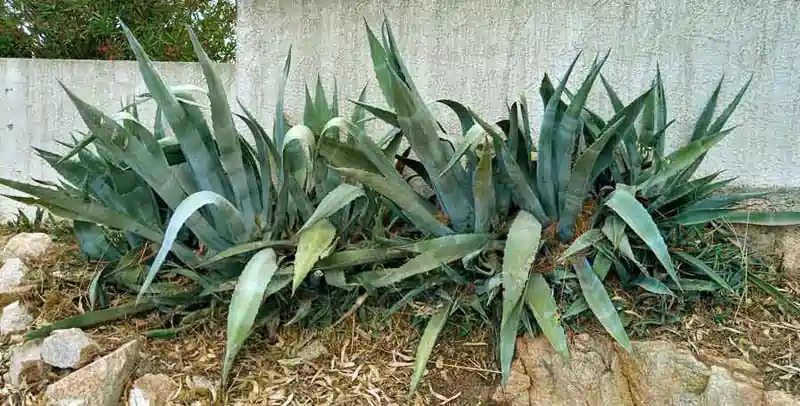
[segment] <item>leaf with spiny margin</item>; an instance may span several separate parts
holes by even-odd
[[[565,250],[559,260],[563,262],[579,253],[592,247],[592,246],[605,238],[601,230],[593,228],[582,234]]]
[[[199,122],[206,123],[203,118],[190,117],[184,107],[156,70],[153,64],[141,45],[126,25],[121,23],[131,49],[136,56],[140,72],[150,94],[157,103],[179,142],[189,164],[196,175],[195,179],[201,189],[213,191],[227,198],[233,198],[228,194],[232,189],[218,158],[213,141],[208,139],[202,134],[197,126]]]
[[[414,393],[425,372],[427,363],[438,337],[446,323],[452,305],[448,304],[439,308],[428,321],[419,344],[418,344],[415,356],[410,392]]]
[[[189,34],[191,42],[207,83],[215,140],[218,148],[218,154],[222,167],[229,178],[236,201],[236,206],[242,211],[247,229],[251,230],[255,227],[256,202],[252,200],[249,189],[247,176],[244,165],[244,160],[239,139],[239,135],[236,129],[226,93],[224,84],[215,71],[210,59],[202,47],[193,30],[189,27]]]
[[[244,268],[233,293],[229,308],[227,324],[227,341],[226,350],[223,362],[222,379],[222,386],[226,388],[229,375],[235,358],[251,331],[266,291],[278,267],[276,254],[274,250],[267,248],[254,255]]]
[[[459,119],[462,135],[462,136],[466,136],[468,131],[474,126],[474,121],[468,108],[462,104],[456,101],[447,99],[441,99],[436,102],[443,104],[452,110],[456,114]]]
[[[458,260],[474,252],[482,249],[488,240],[488,236],[483,234],[456,234],[430,240],[432,244],[430,249],[413,258],[398,268],[363,272],[356,276],[364,285],[376,288],[388,286],[413,276],[429,272],[442,266]]]
[[[318,261],[330,255],[336,244],[337,230],[329,220],[323,218],[304,230],[299,235],[298,243],[294,266],[295,268],[292,291],[295,292],[307,275]]]
[[[623,326],[616,309],[602,283],[586,259],[582,257],[582,260],[572,265],[575,271],[586,303],[609,334],[628,352],[632,352],[633,348],[629,338]]]
[[[678,276],[671,259],[665,242],[657,226],[648,212],[634,196],[627,189],[618,187],[611,196],[604,204],[611,208],[645,243],[655,255],[659,261],[664,267],[671,278],[675,281],[676,285],[680,286],[680,282]]]
[[[563,148],[556,148],[561,125],[561,120],[565,114],[560,111],[561,96],[571,73],[580,55],[580,52],[573,60],[555,91],[547,101],[541,126],[537,152],[537,158],[536,185],[541,203],[546,214],[552,218],[557,219],[559,206],[558,199],[559,162],[564,161],[570,162],[571,151],[564,156],[556,156],[557,152]]]
[[[572,240],[574,223],[583,208],[583,204],[586,198],[589,187],[593,180],[593,169],[598,158],[612,139],[619,140],[616,136],[624,117],[620,117],[607,126],[596,141],[586,148],[574,163],[569,181],[560,198],[562,202],[559,218],[559,238],[563,241]]]

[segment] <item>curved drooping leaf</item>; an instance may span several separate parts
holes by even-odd
[[[666,244],[651,216],[647,211],[627,189],[618,187],[605,204],[613,210],[645,243],[651,250],[676,284],[680,287],[680,282],[673,264],[668,252]]]
[[[295,246],[294,242],[287,240],[263,240],[237,245],[217,253],[212,256],[203,259],[200,263],[195,266],[197,268],[206,268],[225,260],[240,255],[267,248],[280,248],[287,249],[294,248]]]
[[[559,320],[558,311],[558,307],[553,297],[551,289],[544,277],[540,274],[532,274],[529,278],[525,298],[525,302],[533,314],[540,328],[556,351],[562,358],[565,362],[569,362],[570,356],[567,344],[565,331]]]
[[[363,188],[345,183],[342,183],[326,195],[318,205],[311,217],[308,219],[299,232],[301,232],[314,224],[318,221],[329,217],[349,204],[359,197],[365,196]]]
[[[318,261],[328,256],[335,247],[335,242],[337,234],[336,228],[326,219],[321,219],[303,231],[299,233],[299,238],[294,267],[295,270],[292,290],[295,292],[307,275]]]
[[[641,275],[633,281],[633,285],[634,284],[649,292],[657,294],[663,295],[676,296],[664,283],[657,279],[653,277],[645,275]]]
[[[441,307],[429,320],[424,331],[420,342],[417,347],[414,363],[413,372],[410,388],[410,392],[414,393],[424,374],[429,357],[440,333],[446,323],[452,305],[448,304]]]
[[[220,208],[227,218],[232,235],[246,236],[244,222],[239,211],[227,200],[223,197],[211,191],[201,191],[191,195],[178,206],[173,215],[167,227],[162,244],[151,266],[141,287],[137,300],[141,300],[161,267],[165,261],[177,237],[180,230],[191,215],[204,206],[212,204]]]
[[[366,286],[376,288],[388,286],[410,277],[428,272],[455,261],[483,248],[488,240],[488,236],[480,234],[463,234],[446,236],[431,240],[431,249],[424,251],[398,268],[363,272],[355,276]]]
[[[590,248],[595,244],[605,238],[601,230],[593,228],[579,236],[563,253],[559,260],[561,261],[565,261],[579,253]]]
[[[452,168],[459,163],[466,153],[471,150],[474,150],[476,146],[482,142],[488,134],[480,125],[473,125],[465,134],[463,139],[458,141],[458,146],[439,176],[443,175]],[[498,128],[495,129],[498,134],[502,131]]]
[[[423,232],[440,236],[454,233],[453,231],[439,221],[427,206],[413,190],[404,182],[405,186],[397,187],[383,176],[361,170],[355,169],[336,167],[335,170],[339,172],[342,176],[349,178],[361,183],[382,195],[396,204],[415,226],[419,227]]]
[[[295,125],[285,135],[284,141],[281,152],[283,169],[295,179],[298,185],[300,185],[304,190],[308,191],[313,183],[313,175],[314,169],[313,162],[315,154],[316,144],[316,140],[314,134],[311,129],[304,125]]]
[[[625,349],[629,352],[633,350],[630,340],[624,328],[614,305],[611,301],[602,283],[593,270],[590,264],[584,258],[573,265],[581,287],[582,292],[588,306],[592,311],[603,326],[615,340]]]
[[[35,197],[35,198],[7,195],[3,195],[8,198],[26,204],[35,205],[49,210],[61,217],[91,222],[130,232],[154,242],[159,243],[164,239],[164,234],[156,227],[142,223],[126,214],[117,212],[95,201],[88,201],[69,195],[65,192],[44,187],[0,178],[0,184]],[[196,261],[196,255],[192,251],[180,244],[175,244],[175,251],[183,261],[192,262]]]
[[[500,349],[501,369],[505,381],[507,381],[515,346],[515,337],[518,327],[520,310],[528,281],[529,274],[539,248],[542,226],[540,222],[531,214],[525,211],[520,211],[512,222],[508,234],[504,251],[502,270],[503,298],[499,345]]]
[[[447,99],[441,99],[436,102],[443,104],[449,108],[458,116],[460,123],[462,135],[466,136],[468,131],[473,127],[474,121],[468,108],[462,104],[456,101]]]
[[[796,212],[753,212],[735,211],[724,209],[711,209],[689,210],[676,215],[669,219],[669,224],[689,225],[704,224],[713,221],[727,222],[733,224],[744,224],[766,226],[784,226],[800,224],[800,213]]]
[[[222,385],[226,388],[229,375],[235,358],[251,331],[267,288],[278,268],[276,254],[274,250],[267,248],[254,255],[244,268],[232,296],[229,308],[227,326],[227,341],[226,350],[223,362],[222,379]]]
[[[691,266],[704,274],[721,287],[733,294],[736,294],[735,290],[713,269],[704,262],[697,258],[684,252],[678,251],[672,251],[672,254],[678,257],[683,262]]]

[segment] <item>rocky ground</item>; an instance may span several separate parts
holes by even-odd
[[[163,315],[154,314],[85,329],[56,330],[43,340],[24,342],[21,333],[64,317],[86,312],[89,307],[85,294],[98,265],[84,262],[70,238],[38,234],[0,235],[3,264],[0,275],[0,374],[0,405],[208,405],[216,403],[236,405],[762,405],[799,405],[800,383],[800,322],[779,313],[773,299],[751,292],[732,307],[700,307],[674,322],[640,332],[632,354],[622,352],[590,321],[579,326],[582,333],[570,333],[572,361],[565,366],[543,338],[520,337],[509,387],[500,388],[490,331],[477,325],[449,329],[435,350],[417,395],[406,394],[419,331],[409,314],[400,314],[383,324],[350,318],[330,329],[303,329],[298,327],[264,326],[252,336],[237,362],[231,387],[221,392],[218,377],[225,340],[225,316],[214,309],[206,321],[172,339],[145,337],[142,333],[164,325]],[[767,247],[784,246],[786,270],[800,263],[800,253],[791,233],[760,242]],[[797,277],[782,278],[781,289],[796,300],[800,293]]]

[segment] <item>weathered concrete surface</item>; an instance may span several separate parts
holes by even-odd
[[[800,187],[800,107],[800,47],[800,2],[789,0],[740,2],[731,0],[672,0],[666,1],[598,0],[403,0],[239,0],[236,78],[239,97],[269,126],[275,104],[277,79],[290,43],[293,57],[287,99],[288,107],[294,118],[303,106],[303,80],[313,80],[319,72],[330,85],[334,76],[344,97],[356,98],[363,84],[370,84],[370,101],[383,104],[370,65],[364,18],[377,30],[384,11],[390,20],[402,53],[425,99],[454,98],[467,104],[491,119],[499,117],[505,101],[525,92],[534,109],[533,118],[542,117],[537,88],[544,72],[560,76],[580,48],[584,53],[571,83],[582,79],[594,55],[611,48],[612,54],[603,71],[624,100],[631,100],[651,82],[658,61],[665,81],[670,117],[678,120],[667,136],[674,141],[686,137],[721,74],[727,78],[719,100],[726,104],[752,73],[754,83],[731,122],[741,126],[710,154],[705,170],[723,169],[739,177],[739,185]],[[603,110],[609,109],[600,85],[589,102]],[[450,125],[456,117],[447,116]]]
[[[35,59],[0,59],[0,177],[26,181],[35,178],[54,180],[56,175],[43,160],[37,158],[32,146],[57,151],[63,150],[54,140],[69,141],[71,132],[85,128],[77,112],[58,82],[60,80],[80,97],[109,111],[114,111],[136,94],[141,94],[145,89],[135,63],[130,61],[51,60]],[[199,65],[192,63],[169,63],[155,64],[170,85],[192,84],[206,86]],[[233,88],[233,69],[231,64],[218,64],[217,70],[229,88]],[[0,217],[7,216],[16,211],[17,204],[0,196]],[[151,102],[141,107],[143,121],[151,125],[155,109]],[[0,193],[6,193],[8,189],[0,188]]]

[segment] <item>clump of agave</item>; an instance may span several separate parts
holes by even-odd
[[[344,308],[368,295],[378,297],[387,292],[400,293],[400,299],[386,310],[391,313],[412,300],[428,299],[434,309],[419,344],[411,387],[418,385],[435,341],[453,312],[473,312],[497,328],[499,357],[504,381],[508,378],[516,337],[521,326],[537,326],[566,361],[569,355],[563,319],[590,311],[621,346],[630,350],[630,341],[604,283],[614,277],[625,288],[641,288],[657,296],[676,297],[692,291],[737,291],[721,274],[680,244],[681,235],[711,223],[800,224],[799,213],[751,213],[734,211],[738,204],[761,194],[719,194],[730,181],[719,174],[693,176],[709,149],[733,129],[725,126],[746,90],[746,84],[719,116],[714,115],[721,83],[714,91],[686,145],[666,155],[664,139],[669,126],[662,78],[658,72],[651,88],[626,105],[599,73],[608,55],[596,60],[575,93],[566,88],[575,60],[555,87],[546,75],[540,88],[545,114],[538,122],[531,117],[525,97],[508,106],[508,118],[491,124],[457,101],[439,100],[459,117],[461,133],[447,135],[420,95],[387,23],[378,36],[367,27],[373,67],[387,107],[367,103],[363,91],[348,119],[340,115],[337,90],[329,100],[319,80],[312,96],[308,88],[302,123],[290,127],[284,115],[283,95],[290,57],[285,61],[273,128],[269,133],[242,104],[234,114],[221,82],[193,34],[192,38],[208,89],[166,85],[129,29],[124,28],[149,92],[118,113],[107,114],[66,89],[90,131],[80,139],[74,139],[67,154],[37,151],[62,177],[62,182],[27,184],[2,178],[0,183],[31,196],[11,197],[73,220],[76,234],[87,255],[114,261],[95,275],[88,294],[95,311],[53,323],[27,335],[38,338],[57,328],[92,325],[154,309],[184,315],[174,327],[149,333],[156,336],[171,335],[203,320],[211,303],[228,303],[227,347],[221,375],[226,382],[237,354],[252,329],[292,300],[299,302],[296,318],[305,316],[314,297],[334,292]],[[587,96],[600,78],[615,112],[606,119],[586,108]],[[106,291],[110,286],[138,295],[123,306],[107,307]],[[159,106],[153,128],[139,121],[136,105],[153,101]],[[365,126],[367,113],[390,125],[387,134],[370,134]],[[409,183],[409,169],[434,192],[431,198]],[[125,241],[111,241],[102,226],[124,232]],[[237,117],[250,130],[253,146],[236,129]],[[554,299],[553,289],[566,293],[561,304]],[[782,302],[790,311],[799,311],[791,301]],[[533,125],[540,127],[538,140],[533,140]],[[160,248],[147,256],[151,243]]]

